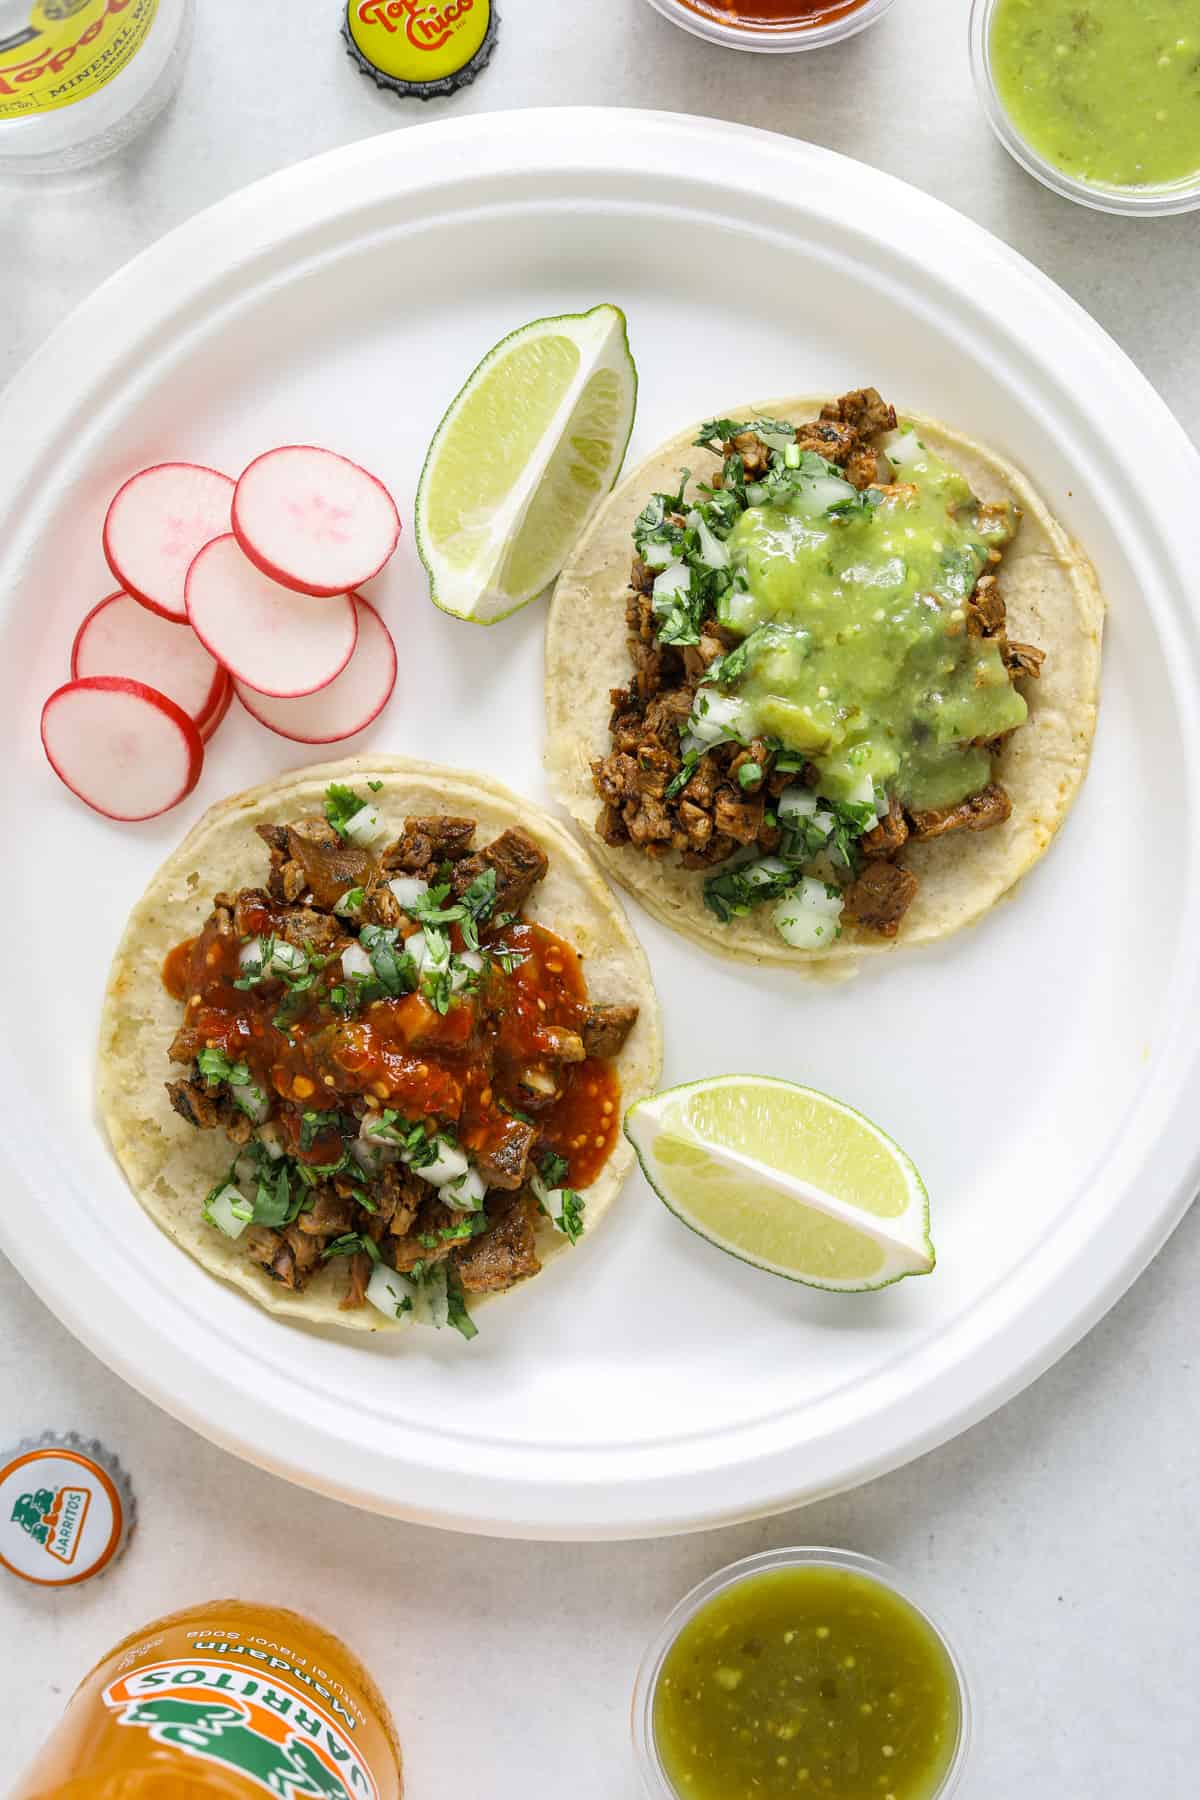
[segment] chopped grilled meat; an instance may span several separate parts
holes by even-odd
[[[528,1177],[528,1163],[538,1136],[537,1127],[515,1118],[510,1118],[500,1139],[472,1152],[481,1176],[489,1188],[513,1191],[523,1186]]]
[[[299,907],[289,912],[283,922],[280,935],[289,943],[317,957],[328,957],[344,934],[338,920],[329,914],[307,907]]]
[[[822,407],[821,416],[823,420],[840,421],[853,427],[861,438],[869,438],[896,428],[897,416],[894,408],[885,402],[873,386],[848,392],[835,401]]]
[[[234,928],[239,937],[246,939],[257,935],[258,929],[257,920],[263,912],[271,912],[274,906],[273,898],[266,890],[259,888],[245,888],[237,895],[234,908]]]
[[[502,1291],[537,1273],[541,1266],[537,1253],[535,1222],[538,1216],[537,1203],[527,1195],[522,1195],[507,1204],[499,1201],[490,1229],[482,1235],[456,1247],[453,1254],[456,1270],[464,1292],[477,1294]]]
[[[374,870],[374,859],[368,851],[345,842],[324,818],[305,818],[286,826],[289,856],[303,871],[306,887],[317,907],[330,910],[348,889],[365,884]]]
[[[639,749],[637,757],[637,791],[661,799],[681,766],[681,759],[667,750],[655,744],[647,744]]]
[[[909,838],[909,827],[900,804],[894,796],[891,800],[888,814],[871,830],[863,835],[859,845],[867,858],[893,858]]]
[[[548,871],[548,860],[542,848],[532,836],[520,827],[510,827],[480,852],[458,863],[453,873],[452,882],[455,895],[459,898],[486,869],[494,869],[496,877],[495,913],[519,910]]]
[[[595,1005],[590,1006],[582,1024],[583,1043],[588,1057],[612,1058],[620,1053],[639,1016],[639,1007],[634,1004],[618,1004]]]
[[[979,793],[951,808],[910,812],[909,818],[912,840],[919,842],[938,838],[958,830],[982,831],[1004,823],[1011,816],[1012,804],[1006,791],[999,784],[993,783]]]
[[[665,848],[670,845],[673,834],[672,820],[663,801],[653,796],[645,796],[631,818],[626,814],[631,841],[640,848],[648,849],[659,844]]]
[[[543,1052],[548,1060],[558,1063],[574,1064],[584,1061],[587,1054],[580,1034],[566,1027],[554,1026],[543,1026],[534,1033],[535,1047]]]
[[[406,1273],[419,1263],[430,1264],[443,1261],[450,1256],[458,1240],[444,1238],[441,1232],[452,1230],[462,1222],[464,1215],[453,1211],[442,1202],[431,1198],[422,1202],[410,1232],[406,1235],[393,1241],[390,1248],[394,1265],[399,1272]]]
[[[213,1129],[220,1123],[217,1094],[209,1090],[202,1080],[188,1079],[167,1083],[166,1087],[172,1108],[189,1124],[196,1128],[204,1130]],[[193,1060],[190,1056],[185,1059],[177,1058],[173,1060]]]
[[[763,822],[764,802],[763,797],[738,799],[730,792],[722,790],[716,795],[714,818],[716,830],[742,844],[755,843]]]
[[[349,1259],[349,1275],[347,1293],[340,1303],[340,1310],[354,1310],[364,1305],[366,1298],[366,1288],[371,1276],[373,1265],[371,1257],[364,1251],[357,1251]]]
[[[517,1077],[522,1107],[534,1111],[545,1107],[559,1098],[564,1090],[564,1080],[559,1070],[544,1061],[527,1065]]]
[[[847,461],[843,472],[852,485],[861,491],[878,484],[880,468],[878,453],[870,447],[860,446]]]
[[[466,818],[447,816],[408,817],[401,837],[383,851],[381,859],[382,866],[387,872],[423,875],[444,861],[457,862],[468,854],[475,834],[475,821]]]
[[[632,565],[630,583],[635,592],[648,595],[652,594],[657,572],[644,562],[640,556],[635,555]]]
[[[970,635],[975,636],[992,637],[1003,633],[1006,622],[1006,608],[997,577],[993,574],[984,574],[979,580],[973,594],[966,604],[967,628]]]
[[[339,1195],[331,1186],[323,1185],[314,1191],[311,1208],[300,1214],[296,1222],[302,1234],[325,1238],[338,1236],[354,1230],[357,1208],[352,1198]]]
[[[1039,679],[1046,652],[1031,645],[1009,642],[1003,647],[1002,656],[1011,678],[1015,680],[1023,678]]]
[[[244,1240],[251,1260],[260,1265],[275,1280],[296,1291],[300,1291],[322,1260],[322,1240],[305,1236],[294,1223],[279,1231],[268,1227],[252,1226],[246,1231]]]
[[[592,771],[597,791],[608,806],[618,809],[628,800],[636,800],[640,793],[638,764],[634,757],[624,752],[617,752],[592,763]]]
[[[287,826],[268,823],[255,826],[255,832],[271,851],[286,856],[288,852]]]
[[[839,467],[844,466],[859,446],[858,434],[853,426],[835,418],[831,419],[823,416],[820,420],[802,423],[796,430],[796,442],[802,453],[808,452],[817,454]]]
[[[912,873],[898,864],[878,859],[868,863],[862,872],[846,891],[843,923],[859,925],[888,938],[896,936],[901,921],[917,892],[919,883]]]
[[[611,847],[620,847],[630,842],[629,832],[622,815],[616,807],[606,804],[602,809],[596,821],[596,829],[602,840]]]
[[[770,466],[770,448],[754,431],[746,431],[738,434],[723,445],[723,453],[726,458],[736,455],[741,457],[747,479],[756,479],[766,474]]]
[[[406,915],[388,886],[384,885],[367,889],[358,916],[362,923],[374,924],[387,928],[397,927]]]

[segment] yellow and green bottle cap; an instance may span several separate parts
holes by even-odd
[[[404,97],[427,99],[451,94],[475,79],[492,57],[500,20],[493,0],[347,0],[342,31],[353,59],[378,85]]]

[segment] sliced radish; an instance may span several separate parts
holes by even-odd
[[[227,697],[229,677],[186,624],[175,623],[151,612],[122,590],[101,601],[83,620],[72,647],[71,672],[73,680],[100,675],[124,676],[152,687],[175,701],[195,722],[202,733]]]
[[[143,470],[123,485],[109,508],[103,531],[103,552],[116,579],[139,603],[175,622],[186,622],[185,583],[189,566],[202,545],[229,531],[234,482],[222,473],[203,466],[185,463],[167,463]]]
[[[320,744],[338,742],[363,730],[378,716],[392,695],[397,675],[397,657],[392,637],[375,609],[358,595],[354,596],[360,632],[353,657],[336,680],[316,693],[298,699],[270,699],[239,682],[235,684],[239,701],[254,718],[278,735],[303,743]]]
[[[383,484],[356,464],[332,452],[311,446],[287,446],[266,453],[250,464],[237,483],[232,510],[232,528],[245,554],[261,571],[284,586],[309,595],[331,596],[357,587],[378,573],[394,552],[402,527],[394,502]]]
[[[178,804],[195,786],[203,765],[204,748],[194,721],[172,700],[152,687],[126,678],[101,676],[74,681],[53,692],[42,710],[41,735],[47,757],[62,782],[92,809],[112,819],[129,822],[152,818]]]
[[[200,734],[205,743],[210,741],[228,714],[234,695],[234,682],[225,670],[222,670],[223,685],[217,707],[214,711],[198,724]]]
[[[234,535],[225,535],[202,548],[187,574],[186,593],[189,622],[202,643],[242,683],[276,699],[310,694],[332,682],[346,666],[354,652],[358,629],[357,613],[350,594],[299,601],[293,593],[266,577],[245,558]]]

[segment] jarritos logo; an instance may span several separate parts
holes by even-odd
[[[280,1680],[262,1681],[244,1670],[198,1660],[161,1662],[126,1675],[110,1684],[101,1696],[122,1726],[145,1731],[154,1743],[171,1748],[195,1760],[235,1770],[277,1800],[380,1800],[373,1776],[344,1729],[324,1707]]]
[[[74,1562],[91,1499],[89,1490],[83,1486],[62,1485],[55,1489],[45,1488],[20,1495],[11,1512],[11,1521],[19,1525],[55,1560],[68,1566]]]
[[[435,53],[446,47],[474,10],[476,0],[449,0],[445,5],[430,4],[425,0],[358,0],[357,19],[364,25],[380,25],[390,34],[402,33],[415,49]]]

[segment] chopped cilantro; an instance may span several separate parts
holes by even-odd
[[[578,1242],[584,1231],[584,1202],[582,1197],[577,1191],[565,1188],[562,1192],[562,1213],[553,1221],[573,1245]]]
[[[365,804],[357,794],[346,785],[334,782],[327,787],[324,809],[326,819],[341,838],[346,839],[346,826]]]
[[[778,869],[766,868],[758,862],[742,863],[706,879],[704,883],[704,904],[724,923],[735,917],[747,915],[753,907],[765,901],[779,898],[794,886],[798,878],[798,868],[781,863]]]
[[[349,888],[341,897],[337,904],[337,910],[341,912],[360,910],[365,897],[365,890],[360,886]]]
[[[383,785],[382,780],[375,779],[367,781],[367,786],[371,792],[376,793],[382,791]]]
[[[417,984],[415,967],[411,958],[398,945],[398,929],[367,925],[362,928],[359,941],[370,957],[375,976],[388,996],[400,997],[414,990]]]
[[[544,1154],[540,1164],[540,1174],[547,1188],[559,1188],[569,1173],[568,1161],[557,1152],[550,1150]]]
[[[223,1080],[234,1086],[241,1086],[250,1083],[251,1075],[248,1066],[242,1062],[234,1062],[220,1049],[209,1047],[200,1051],[196,1059],[199,1072],[211,1088]]]
[[[368,1235],[350,1232],[331,1241],[322,1252],[322,1260],[337,1257],[351,1256],[364,1251],[374,1264],[382,1261],[380,1252],[374,1241]]]
[[[743,765],[738,772],[739,785],[744,790],[759,786],[763,778],[763,768],[757,761],[752,761]]]
[[[286,1160],[279,1168],[273,1182],[268,1179],[268,1171],[260,1170],[253,1213],[254,1223],[277,1229],[291,1222],[300,1212],[304,1197],[301,1192],[292,1198],[289,1167]]]
[[[703,752],[698,750],[692,750],[685,755],[681,769],[668,785],[665,791],[665,798],[669,800],[678,796],[687,785],[701,759]]]
[[[461,1285],[453,1274],[447,1273],[447,1293],[448,1309],[447,1322],[463,1336],[465,1340],[470,1341],[478,1335],[478,1329],[469,1314]]]

